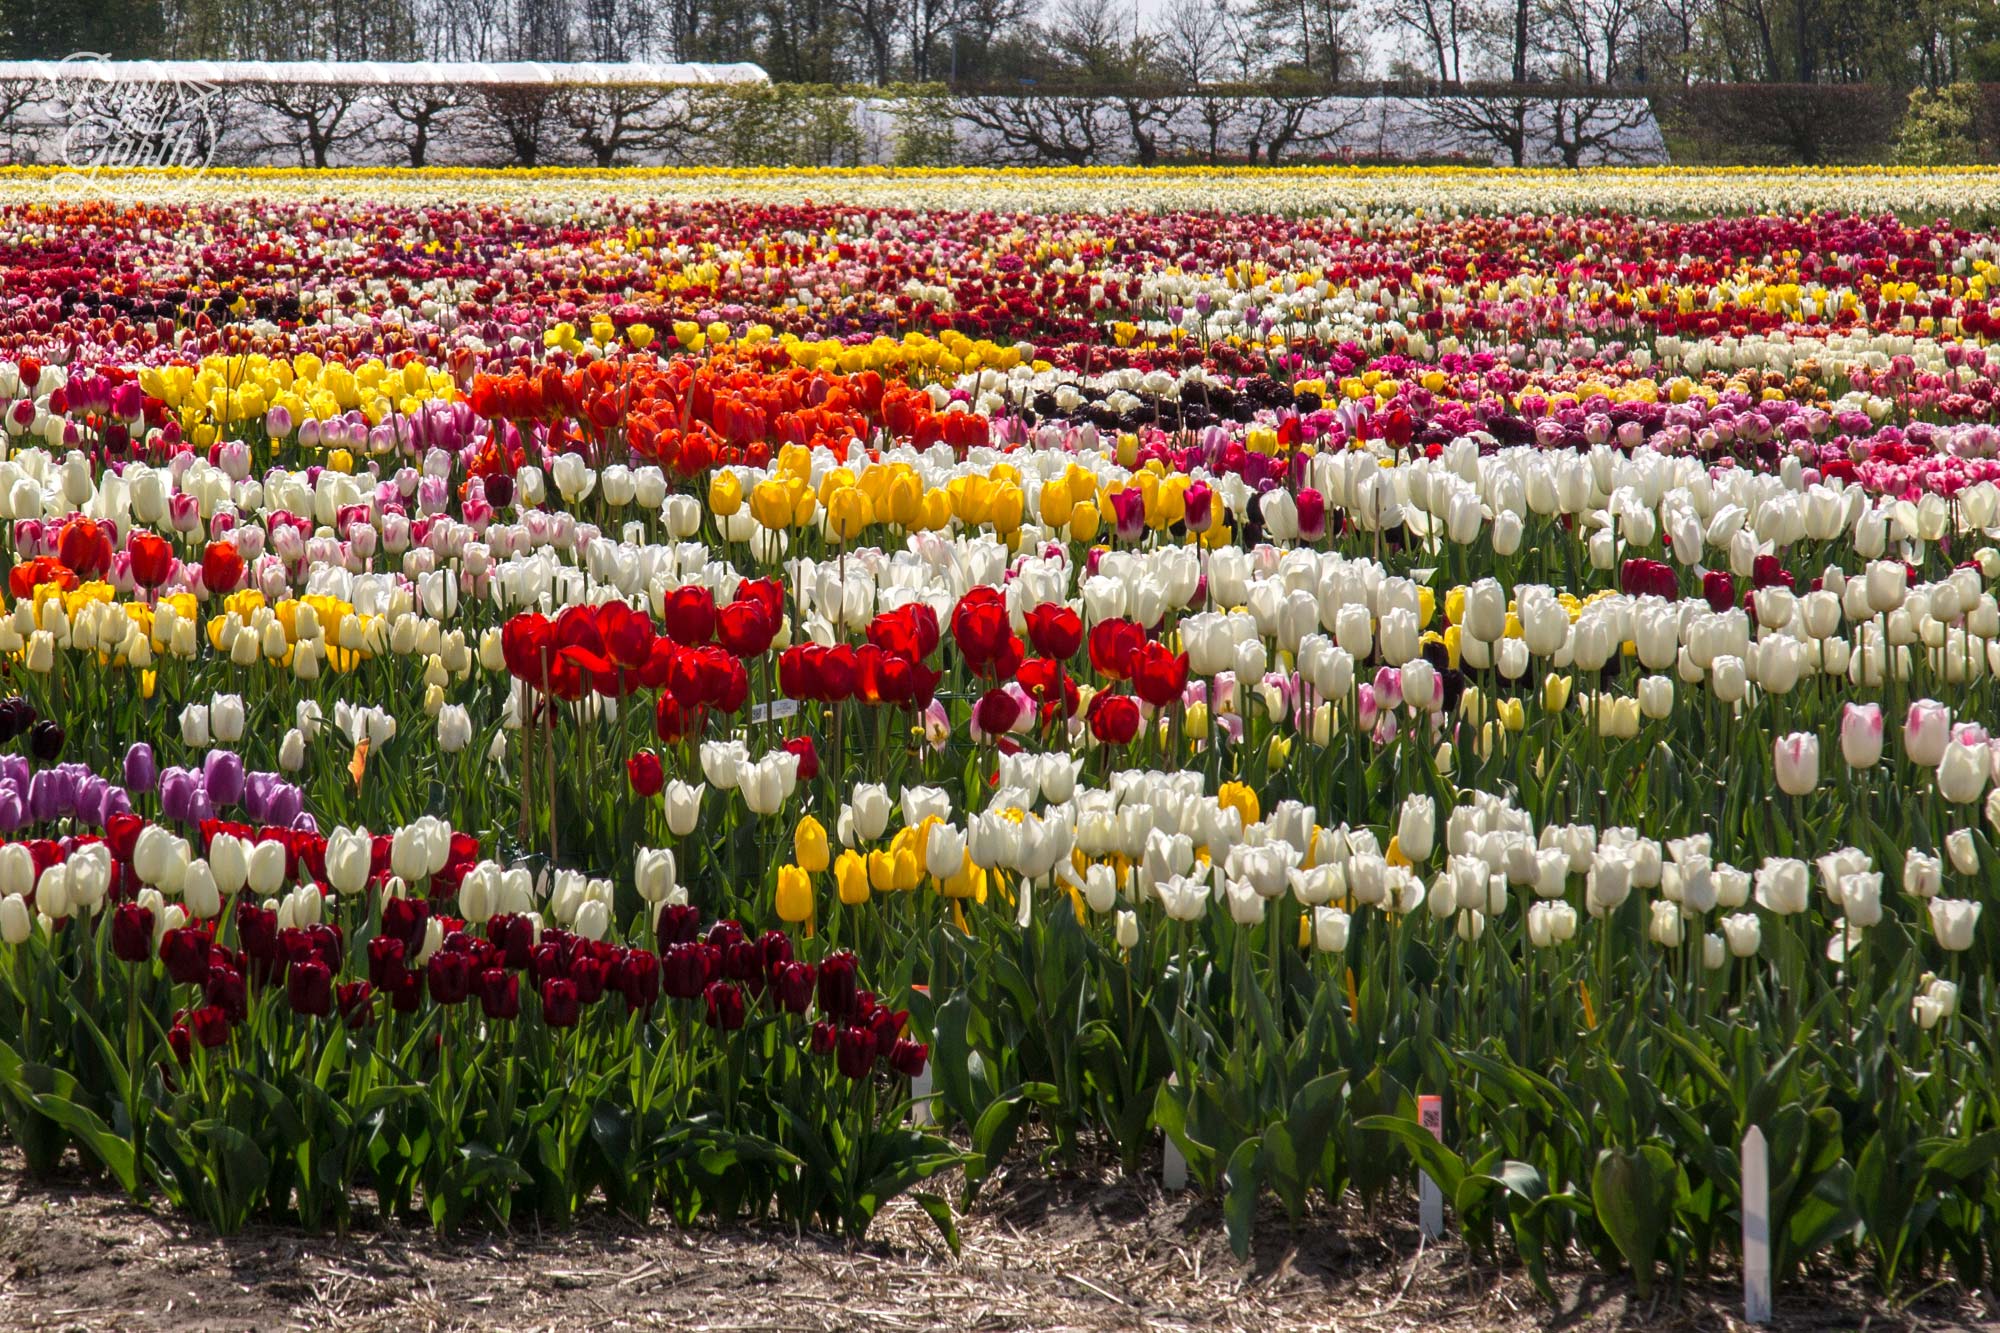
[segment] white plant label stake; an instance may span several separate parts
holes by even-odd
[[[1163,1134],[1164,1144],[1162,1175],[1162,1189],[1169,1192],[1179,1192],[1187,1187],[1187,1162],[1170,1134]],[[1169,1076],[1169,1086],[1177,1086],[1177,1076]]]
[[[934,1120],[932,1101],[933,1091],[932,1070],[927,1062],[922,1071],[913,1076],[911,1083],[911,1096],[913,1100],[910,1118],[912,1124],[919,1126],[930,1126]]]
[[[1770,1319],[1772,1302],[1768,1160],[1767,1143],[1760,1128],[1752,1125],[1743,1139],[1741,1150],[1742,1243],[1744,1259],[1744,1303],[1746,1324],[1766,1324]]]
[[[1443,1199],[1439,1185],[1426,1173],[1420,1171],[1420,1224],[1425,1240],[1436,1240],[1442,1237],[1444,1230]],[[1441,1142],[1443,1138],[1443,1118],[1441,1097],[1437,1095],[1421,1095],[1418,1099],[1418,1116],[1420,1124]]]

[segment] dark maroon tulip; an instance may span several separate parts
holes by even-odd
[[[377,988],[370,982],[363,980],[340,983],[336,990],[337,1003],[342,1019],[348,1028],[355,1030],[364,1030],[372,1025],[374,1020],[374,1008],[373,999]]]
[[[368,979],[378,987],[389,990],[398,978],[406,972],[407,948],[403,940],[386,935],[378,935],[370,939],[367,950],[368,958]]]
[[[836,1038],[836,1061],[841,1074],[858,1081],[868,1076],[875,1063],[877,1053],[875,1033],[868,1028],[847,1026],[839,1029]]]
[[[333,992],[332,973],[319,958],[310,958],[292,964],[287,971],[287,998],[294,1013],[314,1017],[324,1017],[331,1013]]]
[[[552,977],[540,984],[544,1021],[550,1028],[563,1029],[574,1027],[578,1022],[581,1007],[574,983],[565,978]]]
[[[817,998],[820,1011],[826,1017],[841,1021],[854,1013],[859,992],[857,962],[853,952],[842,950],[831,955],[819,965],[817,980]]]
[[[747,1014],[742,988],[728,981],[717,981],[710,984],[704,993],[706,1004],[705,1022],[711,1027],[726,1031],[739,1030],[743,1025]]]
[[[519,975],[502,967],[488,967],[477,975],[482,1010],[489,1020],[508,1021],[518,1017],[520,1008],[519,989]]]
[[[927,1063],[929,1052],[929,1045],[906,1038],[895,1040],[889,1054],[888,1063],[895,1072],[906,1077],[914,1078],[922,1074]]]
[[[472,968],[467,955],[440,950],[429,959],[426,969],[427,988],[433,1002],[446,1005],[455,1005],[465,1002],[470,992]]]
[[[645,950],[631,950],[626,952],[618,964],[617,985],[628,1005],[628,1012],[648,1013],[662,991],[662,966],[658,956]]]
[[[803,1014],[811,1004],[815,992],[816,970],[809,964],[788,961],[775,964],[770,975],[771,993],[781,1008],[795,1014]]]
[[[207,980],[213,951],[213,940],[204,930],[186,927],[166,931],[161,941],[160,956],[170,978],[177,984],[198,985]]]
[[[118,905],[113,918],[111,936],[114,955],[122,961],[129,963],[145,963],[152,955],[154,916],[151,910],[132,903]]]

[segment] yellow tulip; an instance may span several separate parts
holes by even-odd
[[[795,861],[800,868],[809,873],[818,873],[827,869],[830,862],[830,850],[826,832],[822,824],[812,815],[805,815],[795,827],[794,843]]]
[[[873,507],[868,497],[857,486],[849,485],[835,489],[826,504],[828,530],[843,542],[859,536],[874,520]]]
[[[708,508],[719,518],[727,518],[739,511],[743,502],[743,490],[741,482],[735,473],[727,471],[718,471],[711,480],[708,497]]]
[[[794,515],[794,502],[787,486],[781,481],[767,480],[757,484],[751,491],[749,502],[752,517],[766,529],[783,530],[791,525]]]
[[[1056,478],[1045,484],[1040,490],[1038,509],[1042,522],[1052,528],[1065,526],[1070,520],[1074,506],[1070,488],[1065,478]]]
[[[877,892],[892,892],[898,889],[897,877],[898,859],[894,851],[874,850],[867,854],[867,875],[870,886]]]
[[[780,868],[777,879],[776,906],[780,920],[795,924],[806,921],[813,916],[813,893],[809,875],[800,866],[788,865]]]
[[[1551,673],[1544,680],[1542,694],[1542,703],[1545,711],[1555,713],[1564,712],[1569,702],[1573,686],[1571,678]]]
[[[1092,542],[1098,534],[1101,518],[1098,508],[1091,502],[1075,505],[1068,519],[1069,536],[1072,541],[1086,544]]]
[[[1247,827],[1258,822],[1261,817],[1260,804],[1257,795],[1247,784],[1232,781],[1221,784],[1216,800],[1225,809],[1235,809],[1240,813],[1243,825]]]
[[[844,850],[832,866],[840,902],[847,906],[858,906],[868,901],[871,891],[869,868],[863,856],[852,849]]]

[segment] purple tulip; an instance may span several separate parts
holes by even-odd
[[[203,765],[203,786],[214,806],[225,807],[236,803],[244,794],[245,774],[243,762],[239,755],[231,751],[217,749],[208,752]]]
[[[72,817],[84,820],[94,819],[101,810],[104,794],[112,786],[107,780],[86,771],[70,779],[71,785],[66,805]]]
[[[301,815],[303,804],[303,795],[298,787],[289,783],[280,783],[271,790],[264,822],[282,827],[293,827]]]
[[[11,786],[0,786],[0,831],[10,835],[22,828],[26,822],[26,808],[17,789]]]
[[[139,740],[126,753],[126,786],[135,791],[152,791],[152,786],[160,780],[160,764],[152,755],[152,747]]]
[[[128,791],[124,787],[106,785],[96,823],[100,826],[108,826],[110,819],[115,815],[132,813],[132,805]]]
[[[34,773],[29,781],[27,805],[30,816],[37,822],[46,822],[57,818],[61,811],[61,777],[54,769]]]
[[[170,819],[183,822],[190,820],[194,799],[200,790],[200,777],[191,770],[177,766],[166,768],[159,780],[159,794],[163,813]]]
[[[268,823],[267,815],[272,788],[277,779],[275,774],[264,772],[251,772],[246,777],[241,801],[245,815],[253,822]]]

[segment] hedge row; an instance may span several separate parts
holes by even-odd
[[[781,165],[1231,162],[1298,161],[1386,153],[1411,157],[1565,165],[1670,160],[1693,164],[1832,164],[2000,160],[2000,85],[1962,85],[1932,95],[1879,85],[1711,85],[1668,89],[1393,85],[1091,88],[948,89],[936,84],[853,89],[814,85],[309,87],[243,82],[218,89],[201,112],[202,152],[218,163],[440,165],[650,164]],[[71,160],[79,140],[64,135],[66,109],[42,88],[0,80],[0,158],[14,162]],[[1579,107],[1598,117],[1597,130],[1564,129]]]

